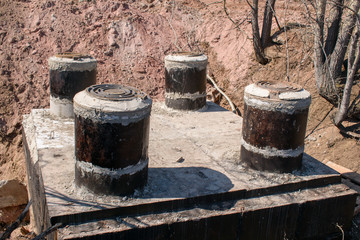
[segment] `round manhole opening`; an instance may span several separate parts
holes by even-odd
[[[265,81],[259,81],[255,84],[259,87],[268,90],[272,92],[276,92],[280,93],[285,92],[298,92],[304,89],[302,87],[298,85],[293,83],[283,82]]]
[[[134,88],[126,86],[114,84],[102,84],[98,85],[94,85],[87,88],[86,91],[89,95],[99,99],[116,101],[129,100],[135,99],[138,98],[144,99],[146,96],[146,94]]]
[[[91,56],[86,54],[76,53],[69,52],[65,52],[63,53],[59,53],[55,55],[56,57],[61,58],[67,58],[76,60],[81,59],[87,58],[91,58]]]

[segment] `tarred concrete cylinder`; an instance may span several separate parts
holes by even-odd
[[[79,186],[84,186],[95,193],[115,195],[123,195],[132,194],[135,189],[143,187],[147,183],[149,131],[150,116],[152,101],[146,94],[133,88],[120,85],[108,84],[94,85],[75,95],[74,100],[75,126],[75,183]]]
[[[242,130],[241,153],[240,161],[244,163],[253,169],[274,172],[291,172],[301,168],[304,148],[304,141],[308,112],[311,101],[310,93],[299,86],[294,84],[277,82],[261,81],[245,87],[244,102],[245,100]]]
[[[76,93],[77,93],[92,85],[96,84],[96,73],[97,61],[93,58],[87,55],[72,53],[62,53],[49,58],[48,63],[49,63],[50,89],[50,112],[55,115],[60,117],[71,118],[74,116],[73,109],[73,99]]]
[[[207,56],[203,54],[199,54],[183,52],[184,53],[174,53],[165,57],[165,103],[167,107],[180,110],[198,110],[206,106],[206,70],[208,61]]]

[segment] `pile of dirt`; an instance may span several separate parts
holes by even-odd
[[[264,66],[254,62],[251,38],[250,8],[245,1],[228,0],[225,7],[229,16],[225,13],[223,2],[211,0],[146,0],[141,1],[131,0],[110,1],[106,0],[76,0],[66,1],[44,0],[2,0],[0,4],[0,107],[0,179],[18,179],[23,182],[25,178],[24,154],[22,149],[21,128],[22,115],[28,113],[35,108],[47,108],[49,104],[49,79],[47,59],[59,52],[71,52],[88,53],[98,60],[97,83],[118,83],[135,87],[144,91],[156,100],[163,100],[164,88],[164,56],[175,51],[203,51],[209,56],[209,72],[242,112],[243,102],[243,89],[247,84],[260,80],[288,80],[297,83],[311,92],[313,97],[309,115],[308,134],[305,151],[322,161],[330,160],[360,173],[360,153],[359,142],[353,139],[344,138],[331,123],[328,117],[321,121],[332,107],[316,93],[312,60],[313,53],[311,49],[313,42],[310,27],[303,14],[301,1],[291,1],[285,8],[285,1],[276,1],[277,16],[281,26],[287,25],[292,27],[285,32],[273,25],[274,41],[278,43],[266,49],[266,53],[272,62]],[[223,99],[220,104],[228,109],[228,103]],[[228,17],[241,25],[236,26]]]

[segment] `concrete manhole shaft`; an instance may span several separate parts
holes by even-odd
[[[260,81],[245,88],[244,100],[245,102],[244,108],[243,127],[241,145],[241,161],[245,163],[250,167],[259,170],[278,172],[290,172],[301,168],[304,148],[304,141],[308,112],[311,101],[310,93],[297,85],[284,82]]]
[[[102,85],[93,85],[78,93],[74,98],[75,128],[75,183],[79,186],[84,186],[95,193],[115,195],[123,195],[132,194],[134,190],[143,186],[147,183],[148,161],[149,130],[150,122],[150,115],[152,104],[151,99],[144,93],[134,88],[120,85],[110,84],[104,84]]]
[[[207,56],[201,53],[183,52],[179,52],[165,56],[165,103],[167,107],[180,110],[198,110],[206,106],[206,71],[208,60]]]
[[[74,117],[73,106],[73,98],[75,94],[96,83],[97,65],[97,61],[89,55],[74,53],[59,53],[54,56],[49,58],[48,63],[49,63],[50,93],[50,110],[53,115],[61,117],[70,118]]]

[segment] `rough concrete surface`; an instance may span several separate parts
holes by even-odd
[[[86,227],[82,230],[82,225],[72,225],[91,221],[95,224],[101,224],[102,219],[126,218],[128,216],[139,216],[146,230],[143,237],[169,239],[166,234],[162,237],[151,235],[152,230],[163,225],[150,219],[161,219],[174,228],[174,234],[179,222],[185,223],[179,227],[192,233],[195,229],[198,237],[205,232],[200,231],[214,216],[214,228],[219,223],[233,217],[244,222],[239,225],[235,224],[229,239],[235,236],[245,236],[244,239],[263,239],[251,237],[256,233],[261,234],[267,231],[248,230],[244,216],[249,216],[248,220],[267,225],[270,220],[258,214],[264,211],[268,214],[273,208],[281,211],[273,216],[294,217],[296,222],[288,232],[291,236],[310,237],[326,234],[336,231],[336,227],[332,225],[334,221],[341,223],[346,227],[350,225],[356,197],[356,193],[340,183],[340,175],[305,153],[302,170],[291,173],[281,174],[261,172],[245,168],[242,164],[236,164],[239,160],[242,118],[210,102],[206,111],[192,112],[169,110],[161,103],[154,103],[151,118],[148,182],[144,189],[136,191],[132,196],[124,197],[95,195],[83,188],[79,189],[74,186],[74,149],[73,122],[68,119],[60,119],[52,117],[47,110],[33,110],[31,114],[26,116],[23,124],[26,147],[28,151],[27,162],[28,168],[37,169],[40,178],[40,194],[33,191],[30,183],[30,192],[39,195],[32,198],[43,203],[43,214],[38,216],[38,222],[62,222],[66,227],[58,232],[61,238],[74,233],[74,240],[82,234],[77,235],[77,231],[87,231]],[[122,236],[133,236],[121,231],[127,227],[125,223],[120,228],[105,224],[103,228],[95,227],[103,234],[109,234],[115,238]],[[301,220],[313,216],[324,216],[305,228]],[[283,206],[294,205],[294,212],[288,212]],[[281,230],[282,226],[272,226],[275,233]],[[181,216],[179,220],[173,218],[178,212]],[[198,221],[199,225],[188,224],[193,221]],[[317,211],[306,211],[313,206]],[[30,181],[34,181],[33,176],[30,170]],[[270,235],[269,239],[276,239],[276,235]],[[169,215],[168,219],[160,214]],[[198,213],[197,206],[202,206]],[[136,231],[136,224],[131,231]],[[297,233],[300,228],[303,233]],[[160,234],[162,230],[155,230]]]

